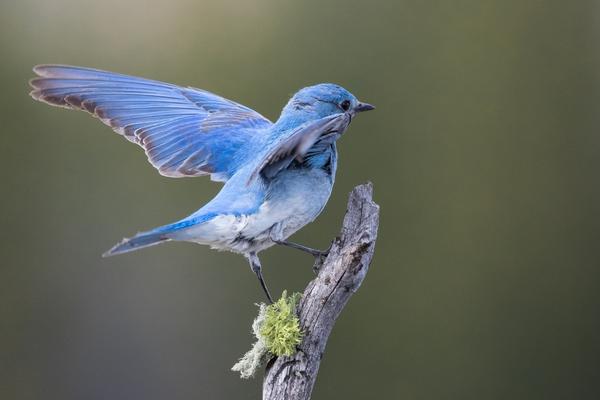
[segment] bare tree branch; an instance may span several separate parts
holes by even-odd
[[[335,239],[327,257],[319,267],[317,277],[309,283],[298,306],[300,323],[304,336],[298,352],[294,356],[278,358],[268,364],[263,383],[263,400],[309,400],[316,380],[320,363],[328,338],[337,318],[353,293],[357,291],[366,275],[374,252],[379,220],[379,206],[372,201],[372,184],[368,183],[355,187],[349,197],[348,206],[339,238]]]

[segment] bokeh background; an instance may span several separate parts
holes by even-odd
[[[356,119],[340,144],[340,166],[333,196],[322,216],[295,236],[296,241],[324,248],[339,229],[348,193],[355,184],[372,180],[382,216],[375,259],[364,285],[345,310],[331,336],[313,399],[598,399],[600,384],[600,7],[598,1],[503,0],[411,1],[286,1],[1,0],[0,5],[0,152],[0,399],[48,399],[259,399],[261,377],[245,382],[228,369],[251,346],[250,324],[263,297],[257,282],[243,257],[189,244],[168,244],[107,260],[99,255],[122,237],[186,216],[212,197],[221,186],[204,179],[167,179],[148,166],[143,152],[85,114],[52,108],[29,99],[27,81],[34,63],[64,63],[89,66],[203,88],[241,102],[274,119],[290,95],[303,86],[325,81],[338,82],[378,109]],[[302,290],[311,276],[311,258],[293,250],[277,247],[262,254],[266,277],[273,291]]]

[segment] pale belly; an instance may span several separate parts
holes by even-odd
[[[331,176],[321,169],[298,169],[284,171],[271,183],[264,201],[255,213],[248,215],[220,215],[200,225],[192,227],[186,230],[185,235],[177,239],[209,245],[213,248],[241,253],[257,252],[274,245],[273,240],[284,240],[307,224],[313,221],[322,211],[330,196],[332,188],[332,181]]]

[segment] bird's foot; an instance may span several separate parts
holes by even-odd
[[[315,258],[315,261],[313,265],[313,271],[316,275],[320,272],[319,271],[326,259],[329,254],[331,247],[331,245],[327,250],[323,251],[319,251],[318,254],[314,254]]]
[[[274,243],[285,246],[300,250],[307,253],[312,255],[315,259],[313,270],[316,275],[318,272],[328,255],[332,245],[325,251],[316,249],[296,243],[283,240],[279,240],[271,239]]]

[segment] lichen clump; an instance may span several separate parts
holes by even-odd
[[[263,303],[259,305],[259,313],[252,325],[252,330],[257,340],[251,349],[233,366],[232,370],[240,373],[241,377],[245,379],[254,376],[256,370],[272,356],[292,356],[296,351],[296,346],[300,344],[302,339],[302,333],[296,313],[296,305],[302,294],[296,293],[288,297],[285,290],[280,299],[271,305],[267,305]]]
[[[296,346],[301,343],[302,333],[300,329],[298,317],[295,314],[296,304],[300,297],[298,292],[287,298],[287,293],[284,291],[281,298],[276,302],[266,307],[266,314],[262,325],[260,328],[260,333],[269,352],[277,356],[292,356],[296,351]]]

